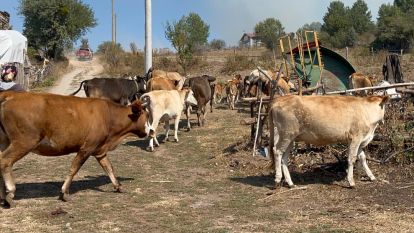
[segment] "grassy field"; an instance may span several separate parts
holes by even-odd
[[[115,193],[109,179],[93,157],[86,162],[71,185],[71,199],[68,203],[57,200],[62,183],[68,172],[73,155],[58,157],[43,157],[30,154],[13,166],[17,187],[15,209],[0,209],[0,232],[412,232],[414,228],[414,187],[411,164],[403,166],[370,164],[373,172],[380,181],[373,183],[364,181],[361,170],[357,170],[356,189],[348,189],[341,185],[346,171],[325,153],[323,163],[321,155],[307,153],[292,157],[290,167],[294,182],[299,186],[295,189],[282,188],[272,191],[273,177],[265,168],[267,161],[258,157],[252,157],[250,151],[242,149],[249,136],[249,127],[240,125],[240,120],[248,115],[245,110],[228,110],[226,106],[218,105],[213,113],[207,115],[207,125],[202,128],[196,126],[189,132],[181,130],[178,136],[180,141],[162,143],[153,153],[145,151],[148,141],[130,138],[109,154],[117,176],[123,186],[123,193]],[[192,123],[197,122],[193,114]],[[158,137],[164,138],[161,132]]]

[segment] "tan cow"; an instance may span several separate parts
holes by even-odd
[[[175,84],[175,81],[163,78],[157,77],[155,77],[148,80],[147,85],[146,91],[148,92],[156,90],[177,90],[177,88]]]
[[[362,88],[367,87],[371,87],[373,86],[372,82],[372,78],[365,75],[361,73],[354,73],[349,76],[349,83],[350,89]],[[363,91],[358,91],[353,93],[358,96],[366,96],[373,93],[371,89],[370,91],[367,90]]]
[[[272,104],[269,113],[270,145],[269,146],[270,157],[276,172],[275,179],[276,187],[281,183],[282,171],[286,181],[290,188],[294,186],[288,170],[288,157],[294,141],[301,141],[318,146],[327,145],[337,143],[346,143],[349,145],[348,156],[348,164],[347,177],[350,187],[354,187],[353,170],[354,162],[358,158],[371,181],[375,180],[375,177],[370,170],[367,164],[365,154],[363,150],[374,137],[374,132],[379,122],[383,120],[385,109],[385,104],[389,98],[388,96],[375,96],[365,97],[343,96],[303,96],[289,95],[276,98]]]
[[[2,126],[0,130],[0,148],[2,152],[0,158],[0,169],[3,179],[0,185],[0,199],[5,200],[5,205],[12,205],[16,188],[12,174],[12,168],[14,163],[21,159],[30,152],[46,156],[58,156],[76,152],[77,154],[73,161],[69,174],[63,184],[60,198],[66,202],[69,192],[69,187],[73,178],[84,163],[90,156],[94,156],[102,167],[107,172],[116,191],[120,191],[120,184],[114,174],[112,166],[107,157],[107,152],[115,149],[122,140],[131,134],[140,137],[144,137],[149,133],[148,114],[144,109],[142,102],[136,101],[130,106],[120,105],[107,100],[92,98],[84,98],[41,93],[20,93],[7,91],[0,93],[0,121]]]
[[[243,81],[240,74],[234,76],[234,78],[230,80],[229,79],[225,89],[226,91],[227,98],[227,102],[229,106],[229,108],[233,110],[235,108],[235,104],[238,99],[239,95],[239,92],[242,88],[239,87],[241,86]]]
[[[151,69],[147,75],[148,77],[148,81],[155,78],[160,78],[169,80],[173,81],[171,82],[174,86],[174,91],[175,90],[181,90],[185,81],[185,77],[181,76],[178,72],[168,72],[161,70]],[[152,85],[154,86],[152,90],[173,90],[173,89],[155,89],[154,87],[158,88],[158,87],[162,88],[163,86],[160,84],[158,84],[159,81],[157,80],[157,85]],[[169,88],[171,87],[166,87]]]
[[[164,128],[166,131],[165,136],[165,140],[168,140],[168,136],[170,128],[169,121],[170,123],[170,119],[174,119],[174,138],[177,143],[178,141],[178,134],[177,136],[178,126],[179,122],[186,103],[197,104],[197,102],[191,89],[184,89],[182,90],[157,90],[144,94],[139,98],[145,103],[149,103],[147,108],[150,114],[149,124],[150,128],[149,134],[150,138],[148,150],[154,151],[154,146],[153,142],[155,141],[156,146],[159,146],[159,143],[156,137],[156,132],[158,125],[160,121],[165,123]]]
[[[225,89],[225,84],[221,82],[219,82],[215,84],[214,88],[214,92],[213,99],[215,104],[220,103],[223,97],[223,93]]]

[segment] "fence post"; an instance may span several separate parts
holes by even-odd
[[[349,52],[349,48],[347,46],[346,48],[346,58],[348,61]]]

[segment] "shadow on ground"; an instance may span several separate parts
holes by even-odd
[[[58,197],[60,193],[63,182],[48,182],[28,183],[16,184],[17,191],[16,192],[15,200],[27,199],[43,197]],[[99,187],[106,185],[111,183],[109,177],[103,175],[101,176],[88,176],[81,180],[73,181],[70,187],[70,194],[74,194],[80,191],[87,190],[92,190],[100,192],[106,192]],[[135,180],[133,178],[117,177],[118,181],[122,184],[123,181]]]
[[[340,181],[342,181],[346,178],[346,174],[342,163],[330,163],[326,164],[322,167],[321,166],[310,168],[304,171],[295,171],[290,168],[290,172],[293,183],[297,185],[322,184],[336,184]],[[240,183],[257,187],[267,187],[271,188],[274,187],[274,174],[269,175],[257,175],[242,177],[233,177],[229,179],[231,180]]]

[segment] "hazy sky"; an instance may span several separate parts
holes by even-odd
[[[318,21],[322,23],[322,19],[331,0],[152,0],[153,48],[171,47],[170,43],[165,37],[164,29],[166,22],[178,21],[183,15],[187,15],[191,12],[197,13],[210,27],[210,33],[209,42],[213,39],[224,39],[227,45],[236,45],[244,32],[252,32],[256,23],[270,17],[279,19],[287,32],[295,31],[304,24]],[[117,42],[121,43],[125,50],[129,50],[129,44],[134,41],[141,50],[144,46],[144,20],[145,0],[115,0],[115,9],[117,17]],[[88,39],[91,46],[95,49],[102,41],[111,41],[111,0],[83,0],[84,3],[90,5],[94,11],[99,25],[92,29],[84,37]],[[11,22],[14,30],[22,31],[23,17],[17,14],[18,0],[1,0],[1,10],[7,10],[11,15]],[[376,20],[379,7],[385,3],[392,3],[394,0],[365,0],[369,7],[374,21]],[[356,0],[342,0],[346,6],[351,6]]]

